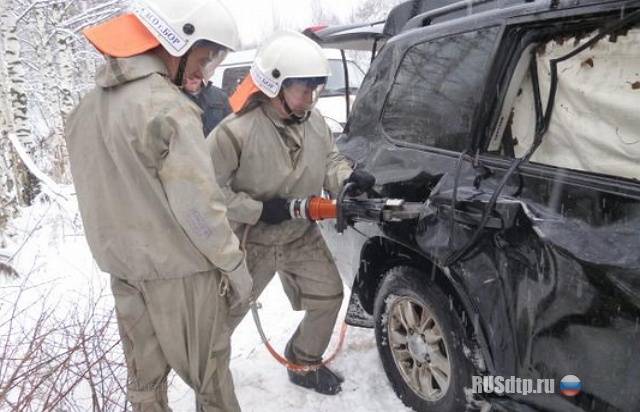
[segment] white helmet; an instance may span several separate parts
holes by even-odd
[[[258,51],[250,71],[252,79],[256,86],[270,98],[276,97],[280,91],[283,83],[287,79],[294,79],[328,77],[330,73],[329,64],[320,46],[309,38],[298,32],[284,30],[275,33],[268,38]]]
[[[196,41],[203,40],[211,41],[231,50],[237,49],[240,44],[238,30],[234,18],[224,6],[216,0],[190,0],[185,2],[178,0],[137,0],[133,5],[135,15],[170,54],[177,57],[184,55]]]

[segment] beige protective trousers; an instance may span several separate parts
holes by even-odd
[[[302,310],[306,312],[291,340],[294,353],[301,362],[319,362],[329,343],[343,297],[343,284],[332,257],[317,226],[313,225],[299,238],[289,243],[276,245],[267,245],[248,242],[245,246],[246,256],[249,271],[253,279],[253,296],[259,296],[277,272],[280,277],[285,292],[294,310]],[[236,327],[250,309],[248,305],[230,312],[232,329]]]
[[[230,355],[230,330],[227,324],[228,308],[226,300],[218,295],[219,273],[213,271],[175,279],[163,280],[128,281],[111,276],[111,284],[115,302],[117,319],[128,371],[127,396],[133,407],[133,412],[170,412],[167,397],[167,375],[172,368],[195,391],[197,412],[239,412],[240,408],[236,397],[229,367]]]

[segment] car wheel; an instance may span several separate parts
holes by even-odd
[[[473,369],[472,363],[465,355],[465,347],[470,348],[467,337],[457,312],[443,292],[422,273],[415,269],[407,267],[398,267],[387,272],[377,292],[374,309],[376,341],[381,360],[386,373],[397,395],[408,406],[419,412],[444,411],[467,411],[467,399],[464,388],[470,388],[471,377]]]

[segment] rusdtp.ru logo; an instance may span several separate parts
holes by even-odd
[[[475,394],[519,394],[523,395],[534,394],[551,394],[555,393],[555,384],[554,379],[539,379],[517,378],[513,376],[506,378],[502,376],[472,376],[472,392]]]

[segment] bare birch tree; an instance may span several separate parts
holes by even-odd
[[[0,132],[0,149],[2,149],[2,163],[0,167],[2,171],[2,208],[0,212],[0,224],[14,213],[18,206],[30,203],[37,189],[36,182],[29,173],[27,169],[17,156],[10,143],[9,134],[15,135],[22,144],[29,149],[32,145],[31,126],[28,118],[25,70],[20,61],[20,42],[18,35],[17,21],[13,9],[14,5],[13,0],[1,0],[0,5],[0,45],[3,51],[0,66],[0,77],[3,83],[0,89],[0,104],[2,108],[2,128]]]

